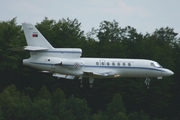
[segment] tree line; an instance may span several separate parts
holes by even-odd
[[[32,120],[36,119],[41,120],[88,120],[102,120],[106,119],[121,120],[119,119],[128,120],[132,120],[136,119],[140,120],[149,119],[148,115],[147,115],[142,111],[139,112],[141,113],[134,112],[127,115],[126,114],[126,110],[123,104],[122,99],[119,93],[115,94],[111,101],[107,106],[107,109],[104,111],[99,111],[99,112],[95,114],[91,114],[91,109],[89,108],[86,100],[75,97],[72,95],[67,98],[65,96],[64,92],[59,88],[57,88],[54,92],[50,93],[46,86],[43,85],[38,92],[36,97],[32,98],[28,95],[23,94],[19,91],[17,89],[15,85],[10,85],[3,90],[0,95],[0,119],[3,120],[10,120],[15,119],[22,120],[26,119],[27,120]]]
[[[180,119],[180,91],[180,84],[179,80],[180,74],[179,68],[180,64],[180,40],[173,28],[167,27],[157,29],[152,33],[145,33],[147,34],[138,33],[136,29],[130,26],[122,28],[117,21],[104,21],[100,22],[99,28],[93,28],[86,34],[81,28],[81,23],[76,19],[61,19],[57,21],[46,17],[43,21],[35,25],[37,28],[54,47],[65,48],[81,48],[83,52],[82,56],[85,57],[128,58],[149,59],[157,61],[163,66],[170,69],[175,73],[173,76],[164,78],[161,80],[151,79],[150,89],[146,89],[144,82],[145,78],[133,78],[99,79],[95,79],[94,88],[90,90],[87,86],[82,89],[78,88],[79,81],[76,79],[72,81],[63,79],[57,79],[52,77],[51,74],[43,74],[34,69],[22,65],[22,59],[29,57],[29,53],[25,51],[19,52],[7,50],[9,49],[22,46],[26,46],[25,38],[22,30],[21,25],[17,25],[16,18],[8,21],[0,21],[0,87],[0,118],[5,120],[14,118],[21,119],[79,119],[90,119],[94,120],[109,119],[117,120],[115,119],[130,120],[138,119],[163,120],[170,119],[175,120]],[[88,83],[86,79],[83,82]]]

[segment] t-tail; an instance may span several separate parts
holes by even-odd
[[[38,30],[34,25],[27,23],[23,23],[22,25],[24,32],[26,40],[28,46],[26,46],[22,49],[29,51],[31,56],[30,59],[36,59],[42,57],[50,57],[67,58],[80,58],[81,54],[82,54],[82,50],[78,48],[53,48],[52,46]]]
[[[37,29],[36,27],[31,24],[27,23],[23,23],[22,25],[24,32],[26,40],[28,46],[25,46],[25,50],[36,51],[46,50],[50,49],[48,50],[54,49],[51,45],[45,38]]]
[[[39,31],[34,25],[27,23],[22,23],[22,27],[24,32],[27,44],[27,46],[23,46],[25,47],[22,49],[27,50],[30,52],[30,56],[32,56],[29,58],[35,60],[43,56],[51,56],[53,55],[46,51],[54,50],[54,49],[51,45]]]

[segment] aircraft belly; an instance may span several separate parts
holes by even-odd
[[[23,64],[31,67],[45,71],[49,71],[51,73],[57,73],[66,75],[70,75],[78,77],[82,76],[84,77],[103,78],[123,77],[163,77],[162,75],[163,70],[162,70],[159,68],[141,67],[132,66],[127,67],[119,66],[121,67],[113,66],[100,66],[86,65],[81,61],[83,60],[78,60],[83,65],[79,64],[81,66],[76,67],[73,61],[72,64],[68,65],[64,64],[63,65],[64,61],[61,65],[61,61],[59,64],[56,59],[51,58],[51,61],[44,61],[47,59],[43,58],[38,58],[40,59],[25,59],[23,60]],[[165,71],[164,74],[166,74],[166,71],[164,70]]]
[[[155,71],[151,71],[151,77],[162,77],[162,71],[157,71],[153,70]]]
[[[126,68],[128,69],[123,68],[125,69],[121,70],[120,71],[121,74],[120,77],[149,77],[151,75],[149,70],[139,69],[132,69]]]

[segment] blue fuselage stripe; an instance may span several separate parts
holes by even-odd
[[[125,69],[140,69],[149,70],[153,70],[162,72],[166,72],[164,70],[159,68],[160,69],[155,68],[141,67],[134,67],[130,66],[126,67],[122,66],[96,66],[90,65],[86,65],[82,67],[84,68],[88,68],[86,67],[93,68],[115,68],[118,69],[118,68],[122,69],[120,68]],[[45,65],[54,65],[56,64],[46,63],[41,63],[31,62],[32,64]],[[65,68],[66,66],[69,67],[74,67],[74,65],[64,64],[63,65]]]

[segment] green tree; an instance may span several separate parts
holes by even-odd
[[[80,29],[81,25],[81,23],[79,23],[77,19],[71,20],[69,18],[65,19],[62,19],[57,22],[53,20],[48,20],[48,19],[46,16],[45,18],[42,22],[37,24],[36,26],[39,31],[43,34],[54,47],[62,48],[64,47],[68,48],[69,47],[75,47],[79,46],[81,40],[85,40],[84,33],[85,32]]]
[[[90,119],[90,109],[87,105],[87,102],[83,99],[84,100],[77,98],[76,98],[73,96],[72,96],[67,100],[66,105],[66,109],[72,112],[76,119],[77,120],[86,120]]]
[[[0,45],[0,67],[1,65],[0,70],[2,70],[9,69],[7,70],[14,69],[12,70],[17,69],[18,65],[17,63],[20,61],[17,61],[21,58],[20,56],[9,50],[8,49],[25,45],[25,41],[23,41],[23,36],[21,28],[21,26],[18,26],[16,22],[16,18],[11,19],[13,20],[0,22],[0,43],[3,43],[1,44]]]
[[[132,27],[128,26],[124,28],[120,31],[124,31],[122,33],[123,38],[122,36],[123,40],[122,38],[122,43],[125,49],[124,48],[124,53],[126,50],[126,57],[131,58],[145,58],[145,56],[143,56],[145,51],[149,49],[144,47],[144,42],[145,42],[143,38],[143,36],[140,32],[139,34],[136,29]]]
[[[114,20],[115,21],[109,22],[110,21],[105,21],[101,22],[99,26],[100,28],[96,30],[93,30],[97,33],[96,34],[99,41],[98,45],[99,57],[124,57],[125,55],[125,51],[123,51],[124,47],[121,43],[121,42],[123,38],[123,34],[124,30],[123,29],[119,27],[119,23]],[[105,51],[107,52],[104,52]]]
[[[149,116],[144,113],[144,111],[140,111],[140,113],[134,112],[133,112],[128,115],[128,119],[131,120],[149,120]]]
[[[66,100],[64,92],[59,88],[58,88],[53,92],[52,96],[53,94],[52,100],[53,98],[53,103],[56,105],[61,104],[66,102]]]
[[[52,97],[51,94],[45,85],[43,85],[40,90],[36,98],[39,99],[51,100]]]
[[[3,113],[4,113],[0,107],[0,120],[7,120],[3,117]]]
[[[71,111],[72,110],[67,110],[66,107],[66,100],[64,92],[59,88],[58,88],[53,92],[52,97],[52,103],[53,111],[53,115],[59,117],[57,118],[61,120],[62,119],[71,120],[75,120],[75,117]]]
[[[128,118],[125,113],[121,113],[121,112],[117,114],[113,117],[113,119],[111,120],[128,120]]]
[[[93,115],[92,116],[92,120],[108,120],[108,116],[104,113],[106,112],[98,111],[98,113]]]
[[[106,111],[109,118],[110,119],[115,119],[113,120],[120,119],[127,120],[126,114],[126,110],[123,103],[121,95],[118,93],[116,93],[113,98],[111,102],[109,103]]]
[[[21,95],[20,100],[20,101],[17,106],[16,117],[14,117],[15,120],[15,118],[19,120],[23,120],[26,119],[27,120],[31,118],[31,114],[30,114],[32,110],[32,102],[30,97],[28,96]]]
[[[2,93],[0,93],[0,103],[1,109],[3,112],[4,119],[5,117],[8,120],[12,119],[17,118],[18,115],[19,117],[18,110],[18,106],[20,103],[20,92],[18,91],[17,90],[15,86],[16,85],[11,85],[4,89]]]
[[[19,78],[22,77],[22,71],[24,70],[22,66],[22,61],[23,57],[27,57],[29,55],[24,52],[18,52],[10,50],[11,48],[15,48],[23,46],[25,46],[25,42],[23,32],[20,25],[17,25],[16,20],[16,18],[11,19],[13,20],[5,21],[0,21],[0,44],[0,73],[1,71],[0,79],[1,83],[0,88],[0,90],[2,90],[9,85],[18,83],[19,81]],[[19,82],[21,83],[23,83],[24,82]],[[14,79],[15,78],[17,79]]]
[[[37,99],[39,100],[34,100],[32,106],[31,110],[29,114],[31,115],[30,118],[30,120],[38,119],[39,120],[49,120],[53,118],[52,113],[52,108],[51,101],[48,99],[49,100],[45,99]]]

